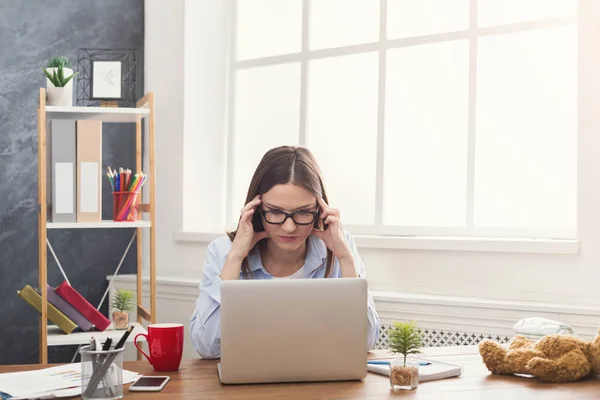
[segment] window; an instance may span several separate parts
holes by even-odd
[[[389,235],[469,236],[567,238],[576,237],[577,159],[577,0],[352,0],[238,0],[233,12],[228,129],[227,221],[236,222],[253,172],[265,151],[281,144],[308,146],[321,164],[332,206],[341,209],[344,225],[354,233]]]

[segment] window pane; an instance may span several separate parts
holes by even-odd
[[[416,36],[434,34],[468,29],[470,16],[470,0],[388,0],[387,11],[387,39],[395,39]]]
[[[253,174],[261,158],[267,150],[280,145],[298,145],[300,94],[300,67],[298,63],[293,63],[238,71],[237,76],[235,99],[234,143],[232,163],[233,167],[233,187],[232,208],[229,220],[237,222],[239,211],[244,204],[249,184]]]
[[[307,133],[309,147],[314,153],[323,171],[325,183],[332,207],[340,209],[343,223],[348,224],[374,224],[376,165],[377,125],[378,53],[362,54],[312,61],[309,65],[308,110]]]
[[[236,59],[240,60],[294,53],[301,51],[302,29],[302,0],[238,0],[237,5],[237,32],[236,39],[237,55]]]
[[[463,40],[396,49],[388,51],[387,64],[386,108],[384,164],[384,195],[383,224],[413,226],[463,226],[465,220],[468,124],[468,42]]]
[[[477,226],[542,228],[574,228],[576,221],[577,69],[577,55],[575,27],[557,28],[486,37],[480,40],[479,48],[477,100],[477,122],[475,178],[475,222]]]
[[[310,2],[310,27],[309,31],[310,35],[309,45],[311,49],[319,49],[352,45],[377,41],[379,37],[379,24],[380,8],[379,1],[369,0],[319,0]]]
[[[572,15],[576,12],[577,6],[577,0],[478,0],[478,26],[486,26],[515,23],[547,18],[558,17]]]

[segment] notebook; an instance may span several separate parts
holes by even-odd
[[[110,325],[110,321],[87,301],[84,297],[75,290],[75,289],[65,281],[55,289],[55,292],[69,303],[89,321],[95,325],[100,331],[104,331]]]
[[[47,314],[48,320],[55,324],[64,332],[68,334],[72,332],[76,328],[76,324],[67,317],[50,303],[47,303]],[[30,286],[26,285],[23,289],[17,292],[18,295],[25,300],[39,312],[41,312],[42,302],[41,296]]]
[[[419,366],[419,382],[423,382],[460,376],[463,372],[463,368],[462,366],[426,359],[419,358],[420,361],[425,361],[431,363],[431,364],[424,366]],[[373,364],[367,364],[367,370],[371,372],[387,376],[390,376],[390,369],[389,365]]]
[[[48,302],[55,306],[56,308],[80,327],[82,331],[89,331],[93,328],[93,324],[90,322],[78,311],[70,304],[59,295],[55,291],[53,287],[47,284],[47,296]],[[37,289],[38,294],[41,294],[41,290]]]

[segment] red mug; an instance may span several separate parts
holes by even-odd
[[[142,333],[135,335],[134,343],[137,349],[145,356],[156,371],[166,372],[178,370],[181,362],[183,350],[184,338],[184,328],[183,324],[166,323],[160,324],[152,324],[148,326],[148,335]],[[137,344],[137,338],[143,335],[148,343],[150,356],[147,355]]]

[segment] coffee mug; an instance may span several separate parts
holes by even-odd
[[[148,326],[148,335],[142,333],[135,335],[134,343],[137,349],[145,356],[156,371],[166,372],[178,370],[182,358],[184,339],[184,328],[183,324],[163,323],[159,324],[152,324]],[[137,344],[137,337],[144,336],[148,344],[150,355],[147,355]]]

